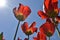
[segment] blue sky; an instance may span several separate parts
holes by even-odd
[[[4,36],[5,40],[13,40],[14,32],[15,34],[16,27],[18,23],[18,21],[15,17],[13,13],[13,9],[14,7],[18,7],[19,5],[19,3],[21,3],[25,5],[27,5],[31,8],[32,12],[31,13],[25,21],[21,22],[21,24],[19,25],[21,26],[22,23],[23,25],[24,22],[28,22],[29,24],[29,26],[32,22],[36,21],[37,25],[36,23],[36,27],[40,28],[39,27],[46,21],[44,20],[42,20],[37,14],[38,9],[39,10],[43,10],[43,6],[42,8],[43,4],[43,1],[45,0],[7,0],[7,2],[6,7],[2,8],[0,8],[0,32],[3,32],[4,34]],[[19,37],[23,40],[25,38],[27,38],[27,36],[22,32],[21,27],[20,27],[19,28],[18,32],[17,37]],[[58,33],[56,30],[54,34],[51,38],[51,40],[60,40],[60,36],[59,38]],[[36,35],[36,33],[35,33],[30,36],[30,40],[32,40],[34,35],[35,37]],[[59,1],[59,5],[58,5],[60,8],[60,0]],[[60,27],[60,24],[58,25],[59,29],[60,29],[59,25]]]

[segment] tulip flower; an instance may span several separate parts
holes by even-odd
[[[28,38],[23,39],[26,40],[28,40]]]
[[[35,32],[37,32],[37,28],[34,26],[36,26],[36,22],[33,22],[30,27],[29,27],[27,22],[23,22],[25,23],[21,25],[22,30],[26,35],[30,35],[34,33]]]
[[[42,24],[39,29],[41,30],[39,31],[45,34],[45,35],[49,37],[53,35],[55,31],[55,26],[52,22],[48,21],[47,20],[45,24],[44,22],[43,26]]]
[[[42,33],[40,32],[38,32],[37,37],[32,38],[35,40],[47,40],[46,36]]]
[[[42,19],[46,19],[46,18],[55,18],[56,16],[58,16],[58,13],[59,13],[59,9],[58,9],[58,0],[44,0],[44,11],[40,11],[39,9],[38,14],[39,16],[42,17]],[[44,12],[45,11],[45,12]]]
[[[34,26],[36,26],[36,22],[34,22],[29,26],[31,27],[29,27],[27,22],[23,22],[25,23],[21,25],[22,31],[28,36],[28,40],[29,40],[29,35],[34,34],[32,33],[37,32],[37,28]]]
[[[52,20],[52,21],[54,24],[60,36],[60,32],[57,26],[58,24],[59,22],[60,24],[60,16],[58,16],[60,9],[58,7],[58,0],[44,0],[44,11],[39,10],[38,13],[39,16],[43,19],[48,19]]]
[[[14,16],[18,19],[19,22],[18,23],[16,30],[14,37],[14,39],[13,40],[17,39],[16,38],[16,37],[18,30],[20,22],[20,21],[24,21],[28,16],[31,12],[31,11],[30,7],[26,6],[22,5],[24,4],[19,4],[19,7],[17,9],[16,7],[14,8],[13,9]]]
[[[21,40],[18,36],[18,39],[16,40]]]
[[[25,20],[31,12],[31,9],[27,6],[22,5],[24,4],[19,4],[19,7],[17,9],[16,6],[13,10],[13,12],[16,18],[21,21]]]

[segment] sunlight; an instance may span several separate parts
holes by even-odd
[[[43,12],[45,12],[44,7],[44,3],[43,6]]]
[[[0,8],[7,6],[6,5],[6,0],[0,0]]]

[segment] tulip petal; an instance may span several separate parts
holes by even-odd
[[[54,11],[58,13],[58,0],[52,0],[52,4],[54,8]]]
[[[40,11],[38,11],[38,15],[43,19],[49,18],[48,17],[44,12]]]
[[[53,23],[47,22],[42,25],[41,26],[39,29],[41,30],[39,31],[43,33],[47,36],[52,36],[54,34],[55,30],[55,25]]]
[[[37,37],[33,37],[34,40],[37,40]]]
[[[50,0],[44,0],[44,5],[48,10],[49,2]]]
[[[18,39],[16,40],[21,40],[18,36]]]
[[[25,33],[28,29],[28,23],[27,22],[23,22],[25,23],[21,25],[22,31]]]
[[[23,15],[26,17],[31,13],[31,9],[27,6],[25,6],[23,11]]]
[[[33,22],[30,27],[30,28],[34,28],[36,26],[36,22]]]
[[[46,36],[42,33],[40,32],[38,32],[38,36],[37,34],[39,40],[43,40],[47,40]],[[39,38],[40,36],[40,39]]]
[[[53,3],[52,4],[55,9],[58,8],[58,1],[53,1]]]
[[[40,32],[38,32],[37,37],[32,38],[35,40],[47,40],[46,36],[42,33]]]
[[[53,10],[53,6],[51,1],[53,0],[44,0],[45,11],[49,10]]]
[[[23,39],[26,40],[28,40],[28,38]]]
[[[23,4],[19,4],[18,10],[20,14],[21,13],[22,13],[24,9],[24,5]]]
[[[58,9],[58,0],[44,0],[45,12],[48,8],[48,10],[52,11],[50,10]],[[46,8],[47,8],[47,9],[46,9]]]
[[[16,6],[13,10],[14,15],[17,16],[18,14],[17,15],[18,11],[16,10]]]
[[[36,26],[36,22],[33,22],[29,28],[32,32],[32,33],[37,32],[37,28],[34,26]]]
[[[58,0],[52,0],[52,3],[58,2]]]

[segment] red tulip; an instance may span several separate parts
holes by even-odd
[[[43,26],[42,24],[39,29],[41,30],[39,31],[45,34],[45,35],[49,37],[53,35],[55,31],[55,26],[52,22],[48,21],[47,20],[45,24],[44,22]]]
[[[37,37],[33,37],[34,40],[37,40]]]
[[[40,32],[38,32],[37,37],[34,37],[34,40],[47,40],[46,36],[42,33]]]
[[[22,27],[22,31],[27,35],[30,35],[34,33],[35,32],[37,32],[37,28],[35,27],[36,23],[37,22],[33,22],[29,28],[27,21],[26,23],[25,21],[23,25],[22,23],[21,29]]]
[[[13,10],[15,16],[18,20],[22,21],[26,19],[31,12],[31,9],[27,6],[22,5],[24,4],[19,4],[19,6],[17,10],[16,6]]]
[[[58,0],[44,0],[44,5],[46,10],[51,10],[49,11],[56,9],[58,9]]]
[[[23,39],[26,40],[28,40],[28,38]]]
[[[44,0],[44,12],[42,11],[38,11],[38,14],[41,18],[42,16],[42,19],[49,18],[56,18],[54,17],[58,16],[59,11],[58,6],[58,0]]]
[[[48,14],[47,16],[42,10],[41,12],[39,9],[38,14],[42,19],[44,19],[48,18]]]
[[[21,40],[18,36],[18,39],[16,40]]]

